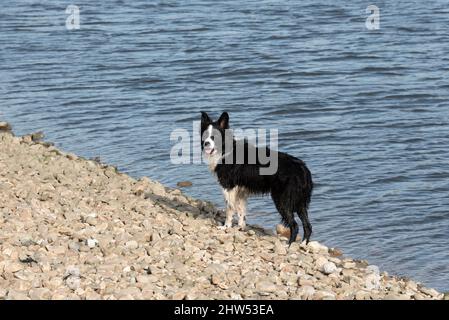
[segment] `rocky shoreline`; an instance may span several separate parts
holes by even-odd
[[[409,279],[390,276],[364,261],[343,257],[337,249],[329,248],[313,240],[308,246],[297,242],[288,247],[286,237],[250,225],[245,232],[234,229],[223,231],[216,228],[224,222],[223,213],[210,203],[190,198],[177,189],[170,189],[145,177],[138,180],[119,172],[114,167],[58,150],[49,143],[41,142],[42,133],[15,138],[8,123],[0,122],[0,299],[421,299],[444,299],[445,295]]]

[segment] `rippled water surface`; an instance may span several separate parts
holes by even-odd
[[[233,128],[279,128],[279,149],[304,159],[313,172],[316,185],[310,213],[316,239],[341,248],[347,255],[366,259],[391,273],[409,276],[442,290],[449,290],[449,65],[449,9],[447,1],[377,1],[381,17],[379,31],[368,31],[365,26],[367,2],[363,1],[118,1],[15,1],[0,8],[0,117],[12,123],[18,135],[43,129],[47,139],[66,150],[88,157],[97,156],[136,177],[146,175],[174,187],[179,180],[190,180],[194,185],[185,192],[223,205],[221,192],[205,165],[175,165],[170,163],[170,132],[177,127],[192,130],[192,120],[199,120],[199,111],[204,110],[216,117],[224,110],[229,111]],[[249,222],[271,228],[280,220],[269,198],[254,198],[249,205]],[[81,9],[81,30],[67,31],[65,7],[75,2]]]

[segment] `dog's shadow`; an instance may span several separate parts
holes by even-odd
[[[148,192],[144,193],[144,198],[149,200],[153,203],[173,210],[173,213],[179,214],[183,213],[192,218],[197,219],[203,219],[211,221],[218,227],[223,225],[225,221],[225,213],[223,209],[220,209],[210,202],[192,198],[185,194],[179,189],[172,189],[165,187],[166,191],[165,195]],[[253,231],[255,235],[263,237],[266,236],[272,236],[274,235],[273,231],[269,230],[257,225],[247,225],[245,229],[246,232]],[[236,225],[233,229],[237,229]]]

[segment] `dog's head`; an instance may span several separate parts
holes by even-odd
[[[207,156],[221,155],[224,153],[226,141],[229,141],[230,135],[229,130],[229,116],[227,112],[223,112],[217,121],[212,121],[206,112],[201,112],[201,138],[202,136],[201,145],[203,150]]]

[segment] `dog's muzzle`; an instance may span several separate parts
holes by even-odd
[[[204,144],[204,152],[209,155],[210,155],[214,154],[215,150],[213,145],[208,141],[205,141]]]

